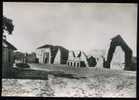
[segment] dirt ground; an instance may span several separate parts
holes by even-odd
[[[126,97],[136,97],[136,75],[132,75],[116,74],[110,75],[107,73],[103,73],[103,72],[100,74],[96,74],[92,76],[85,78],[75,79],[60,77],[52,75],[50,75],[48,76],[48,80],[38,80],[20,79],[2,79],[2,96],[29,96],[46,97],[50,96],[55,97],[79,97]]]

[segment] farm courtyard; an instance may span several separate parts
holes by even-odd
[[[2,81],[2,96],[25,96],[50,97],[99,97],[136,97],[136,72],[134,71],[111,70],[107,69],[95,68],[83,68],[67,67],[64,65],[56,65],[36,64],[28,64],[31,66],[30,69],[40,71],[46,71],[47,74],[48,72],[48,79],[44,80],[35,79],[9,79],[3,78]]]

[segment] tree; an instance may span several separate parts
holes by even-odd
[[[10,69],[12,69],[11,65],[13,64],[12,52],[13,52],[11,49],[11,48],[6,49],[8,48],[5,49],[4,47],[1,48],[4,50],[1,50],[5,52],[2,52],[4,58],[2,64],[3,62],[2,71],[2,75],[5,77],[7,77],[11,75],[12,70]],[[11,34],[12,34],[13,30],[14,30],[14,26],[11,19],[8,18],[3,16],[2,19],[2,29],[3,39],[6,40],[3,38],[6,38],[6,34],[4,34],[6,30],[6,33]],[[8,42],[5,44],[10,44]]]
[[[13,30],[14,30],[14,26],[11,19],[7,18],[8,17],[3,16],[3,25],[2,26],[3,32],[4,34],[4,30],[8,32],[8,34],[12,34]]]
[[[96,58],[92,56],[87,59],[88,61],[89,66],[91,67],[95,67],[97,63]]]

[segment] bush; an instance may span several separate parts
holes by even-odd
[[[91,67],[95,67],[97,63],[95,58],[92,56],[86,60],[88,60],[89,67],[90,66]]]

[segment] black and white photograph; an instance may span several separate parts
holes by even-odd
[[[89,97],[106,98],[104,97],[112,98],[110,97],[119,98],[136,98],[136,91],[137,55],[137,3],[78,3],[66,2],[62,3],[58,2],[53,3],[51,2],[3,2],[2,30],[2,91],[1,96],[26,97]]]

